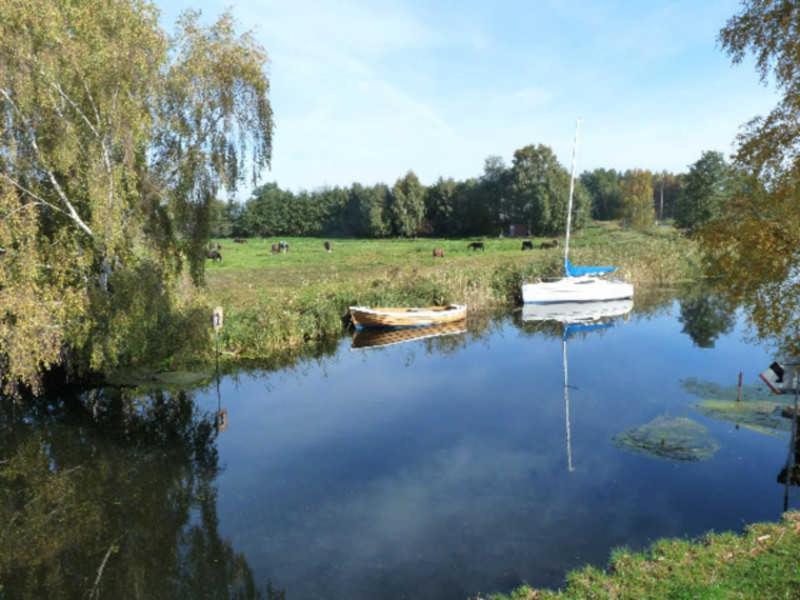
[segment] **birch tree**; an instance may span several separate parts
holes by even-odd
[[[202,281],[203,249],[208,233],[212,200],[221,192],[233,192],[248,174],[253,181],[271,159],[272,125],[265,52],[249,34],[237,35],[232,17],[226,13],[209,27],[201,26],[198,12],[182,15],[171,38],[159,26],[157,8],[146,0],[26,0],[0,0],[0,248],[4,249],[0,263],[0,364],[4,381],[34,382],[33,374],[72,357],[94,369],[138,351],[123,342],[131,329],[148,321],[153,333],[175,307],[174,283],[185,264],[196,282]],[[50,331],[49,341],[28,359],[19,352],[20,331]],[[155,289],[135,284],[145,272]],[[70,309],[57,310],[63,296],[70,298]],[[41,343],[27,335],[29,345]],[[38,301],[42,310],[30,309]]]

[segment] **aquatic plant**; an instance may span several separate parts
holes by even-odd
[[[770,434],[779,431],[791,431],[791,421],[781,416],[782,406],[774,401],[745,401],[703,400],[697,406],[698,411],[708,417],[736,424],[758,432]]]
[[[701,461],[712,457],[719,448],[718,442],[708,434],[708,430],[702,425],[686,417],[675,417],[659,416],[648,423],[628,430],[613,437],[614,443],[619,447],[633,452],[642,453],[659,458],[680,461]]]
[[[741,401],[738,400],[738,390],[736,386],[724,386],[711,382],[691,378],[681,382],[683,389],[702,400],[695,406],[699,412],[708,417],[728,422],[767,434],[790,430],[792,421],[781,416],[782,409],[793,399],[791,396],[775,395],[763,385],[742,385]]]

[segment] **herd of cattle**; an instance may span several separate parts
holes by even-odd
[[[542,242],[539,246],[540,249],[550,249],[559,247],[559,242],[556,238],[547,242]],[[484,251],[485,249],[485,242],[476,241],[468,244],[467,249],[475,251],[479,250]],[[530,240],[523,240],[521,247],[521,251],[534,250],[534,243]],[[435,248],[433,251],[433,258],[444,258],[444,248]]]
[[[222,261],[222,256],[221,252],[222,248],[220,243],[211,242],[206,250],[206,258],[215,261]],[[279,242],[271,244],[270,250],[272,254],[277,254],[288,253],[289,249],[289,244],[283,240]],[[485,251],[485,243],[481,241],[473,241],[466,246],[468,250],[476,251],[478,250]],[[550,249],[559,247],[559,241],[556,239],[538,244],[540,249]],[[530,240],[524,240],[521,247],[521,251],[534,250],[534,243]],[[433,258],[443,258],[445,253],[443,248],[433,248]],[[323,246],[324,250],[328,253],[332,252],[332,245],[330,241],[324,241]],[[241,238],[234,238],[233,242],[239,244],[243,244],[247,243],[247,239]]]

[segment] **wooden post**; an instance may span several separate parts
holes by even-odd
[[[743,376],[743,375],[742,371],[740,371],[738,376],[737,397],[737,402],[741,402],[742,398]]]
[[[218,403],[218,408],[215,420],[216,431],[219,433],[225,430],[228,424],[227,411],[221,407],[220,379],[219,364],[219,334],[223,326],[224,316],[223,308],[220,305],[214,308],[212,316],[212,326],[214,330],[215,340],[215,367],[216,391]]]

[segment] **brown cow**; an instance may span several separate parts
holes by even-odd
[[[276,254],[280,253],[281,250],[280,245],[281,244],[273,243],[271,246],[271,253]]]
[[[234,237],[233,242],[239,244],[243,244],[247,243],[247,240],[242,238],[235,238]]]
[[[547,242],[542,242],[540,245],[540,249],[545,249],[558,248],[559,246],[559,241],[556,239],[551,240],[553,241]]]
[[[438,257],[443,259],[444,255],[444,249],[442,248],[434,248],[432,253],[434,258]]]

